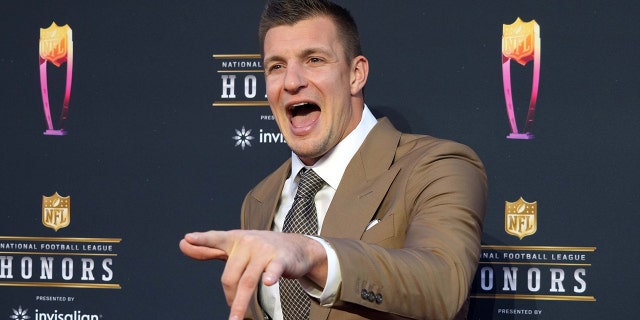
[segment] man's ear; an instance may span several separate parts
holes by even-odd
[[[368,60],[363,56],[361,55],[356,57],[352,60],[351,69],[351,76],[350,80],[351,88],[351,94],[355,95],[362,92],[367,80],[369,69]]]

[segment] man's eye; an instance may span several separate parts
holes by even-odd
[[[271,66],[268,69],[268,71],[275,71],[280,69],[284,67],[283,66],[279,64],[275,64]]]

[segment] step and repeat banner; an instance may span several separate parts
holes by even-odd
[[[0,319],[224,319],[228,311],[220,284],[223,262],[197,262],[183,256],[177,245],[187,231],[239,228],[239,208],[246,192],[291,155],[267,105],[256,29],[263,1],[7,1],[0,10],[0,147]],[[470,145],[485,162],[490,188],[481,259],[472,289],[470,319],[632,319],[640,316],[637,307],[640,259],[638,247],[640,159],[638,62],[640,31],[635,22],[640,11],[636,1],[349,1],[339,2],[351,10],[361,29],[363,48],[372,68],[365,92],[367,103],[376,116],[388,116],[401,131],[434,135]]]

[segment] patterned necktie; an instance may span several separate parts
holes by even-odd
[[[297,233],[311,235],[317,235],[318,231],[318,221],[314,198],[316,194],[324,185],[324,181],[312,170],[308,170],[300,172],[300,180],[293,204],[285,219],[283,227],[283,232],[292,233]],[[280,278],[280,293],[283,316],[284,320],[293,320],[308,319],[310,311],[310,299],[296,279],[292,279]]]

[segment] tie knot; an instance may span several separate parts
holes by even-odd
[[[296,197],[300,197],[313,198],[317,192],[321,189],[324,184],[324,180],[320,177],[311,169],[309,170],[305,170],[300,173],[300,180],[298,185],[298,189],[296,193]]]

